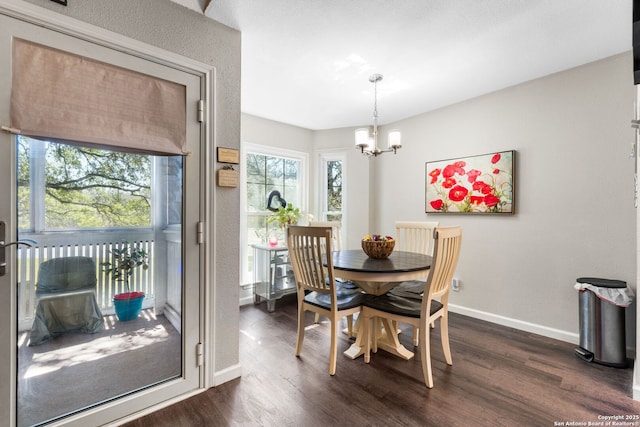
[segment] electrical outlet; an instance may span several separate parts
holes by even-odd
[[[459,292],[461,289],[461,285],[459,279],[453,277],[451,285],[453,291]]]

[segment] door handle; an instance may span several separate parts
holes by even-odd
[[[14,242],[6,243],[5,240],[6,230],[6,226],[4,221],[0,221],[0,276],[4,276],[6,273],[6,255],[5,248],[9,246],[16,245],[23,245],[31,247],[38,242],[30,239],[20,240]]]

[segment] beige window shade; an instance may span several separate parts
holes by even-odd
[[[11,107],[11,127],[21,134],[37,138],[69,142],[123,151],[165,155],[186,154],[186,88],[182,85],[20,39],[14,39],[13,52]]]

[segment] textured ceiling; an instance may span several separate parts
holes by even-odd
[[[200,5],[206,16],[242,32],[242,112],[311,129],[323,129],[371,124],[373,105],[373,86],[367,78],[373,73],[383,74],[384,78],[378,85],[378,110],[381,124],[402,119],[529,80],[630,50],[631,40],[632,0],[236,0],[213,0],[209,3],[190,0]]]

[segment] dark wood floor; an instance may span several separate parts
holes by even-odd
[[[640,403],[631,399],[632,369],[617,369],[584,362],[573,354],[574,345],[451,313],[450,332],[453,366],[446,366],[439,340],[439,327],[435,329],[431,338],[435,387],[429,390],[424,386],[419,358],[409,361],[402,360],[383,351],[373,354],[369,366],[361,358],[352,361],[341,354],[351,344],[346,336],[340,337],[337,373],[334,377],[328,375],[329,328],[326,322],[307,330],[302,356],[294,357],[296,334],[296,296],[278,301],[275,313],[268,313],[263,305],[242,307],[240,319],[240,356],[243,372],[242,377],[127,424],[128,427],[155,426],[486,426],[548,426],[565,425],[569,422],[599,422],[605,416],[639,416]],[[401,335],[402,342],[410,349],[411,332],[408,328]],[[308,324],[312,325],[312,315],[308,316]]]

